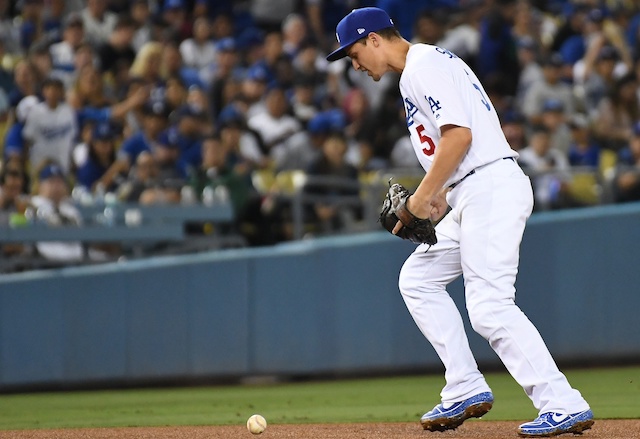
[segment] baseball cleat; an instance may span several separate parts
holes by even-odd
[[[592,410],[585,410],[585,411],[569,415],[565,414],[549,412],[542,414],[532,421],[523,424],[519,426],[518,431],[519,436],[524,437],[549,437],[567,433],[580,434],[585,430],[590,429],[594,423]]]
[[[492,408],[493,400],[493,396],[491,392],[483,392],[460,402],[454,403],[452,406],[445,408],[442,403],[437,405],[430,411],[423,415],[420,422],[425,430],[432,431],[442,431],[455,429],[463,423],[467,419],[473,417],[479,418],[485,414]]]

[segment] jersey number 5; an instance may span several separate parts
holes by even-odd
[[[435,153],[435,144],[431,138],[424,133],[425,128],[423,124],[421,124],[415,128],[418,135],[421,143],[424,144],[426,143],[425,147],[423,147],[422,151],[425,155],[430,156]]]

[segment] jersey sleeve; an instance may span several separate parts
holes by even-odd
[[[471,124],[468,108],[466,107],[459,89],[460,85],[456,84],[452,75],[446,71],[436,68],[430,67],[418,70],[411,75],[411,84],[413,89],[413,93],[417,101],[416,104],[420,107],[424,114],[430,115],[439,129],[446,125],[455,125],[470,128]],[[472,86],[470,82],[468,86]]]

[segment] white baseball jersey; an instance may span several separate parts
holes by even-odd
[[[32,143],[29,158],[32,167],[36,168],[46,159],[52,159],[59,163],[65,173],[69,173],[71,168],[71,154],[77,132],[77,123],[75,111],[67,103],[61,103],[54,109],[49,108],[46,102],[42,102],[35,105],[28,114],[23,132],[23,136]]]
[[[470,128],[473,133],[473,139],[469,150],[456,170],[446,182],[447,186],[461,179],[474,169],[505,157],[517,157],[518,153],[511,149],[502,132],[497,114],[478,79],[471,69],[464,61],[448,50],[428,44],[415,44],[410,47],[406,59],[406,64],[400,79],[399,86],[405,106],[407,125],[414,150],[423,168],[427,171],[431,165],[441,137],[440,127],[450,124]]]

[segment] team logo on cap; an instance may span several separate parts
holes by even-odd
[[[358,28],[357,30],[358,34],[363,34],[365,31],[365,29],[363,28]]]
[[[336,31],[336,38],[338,43],[340,43],[340,38],[338,33]]]

